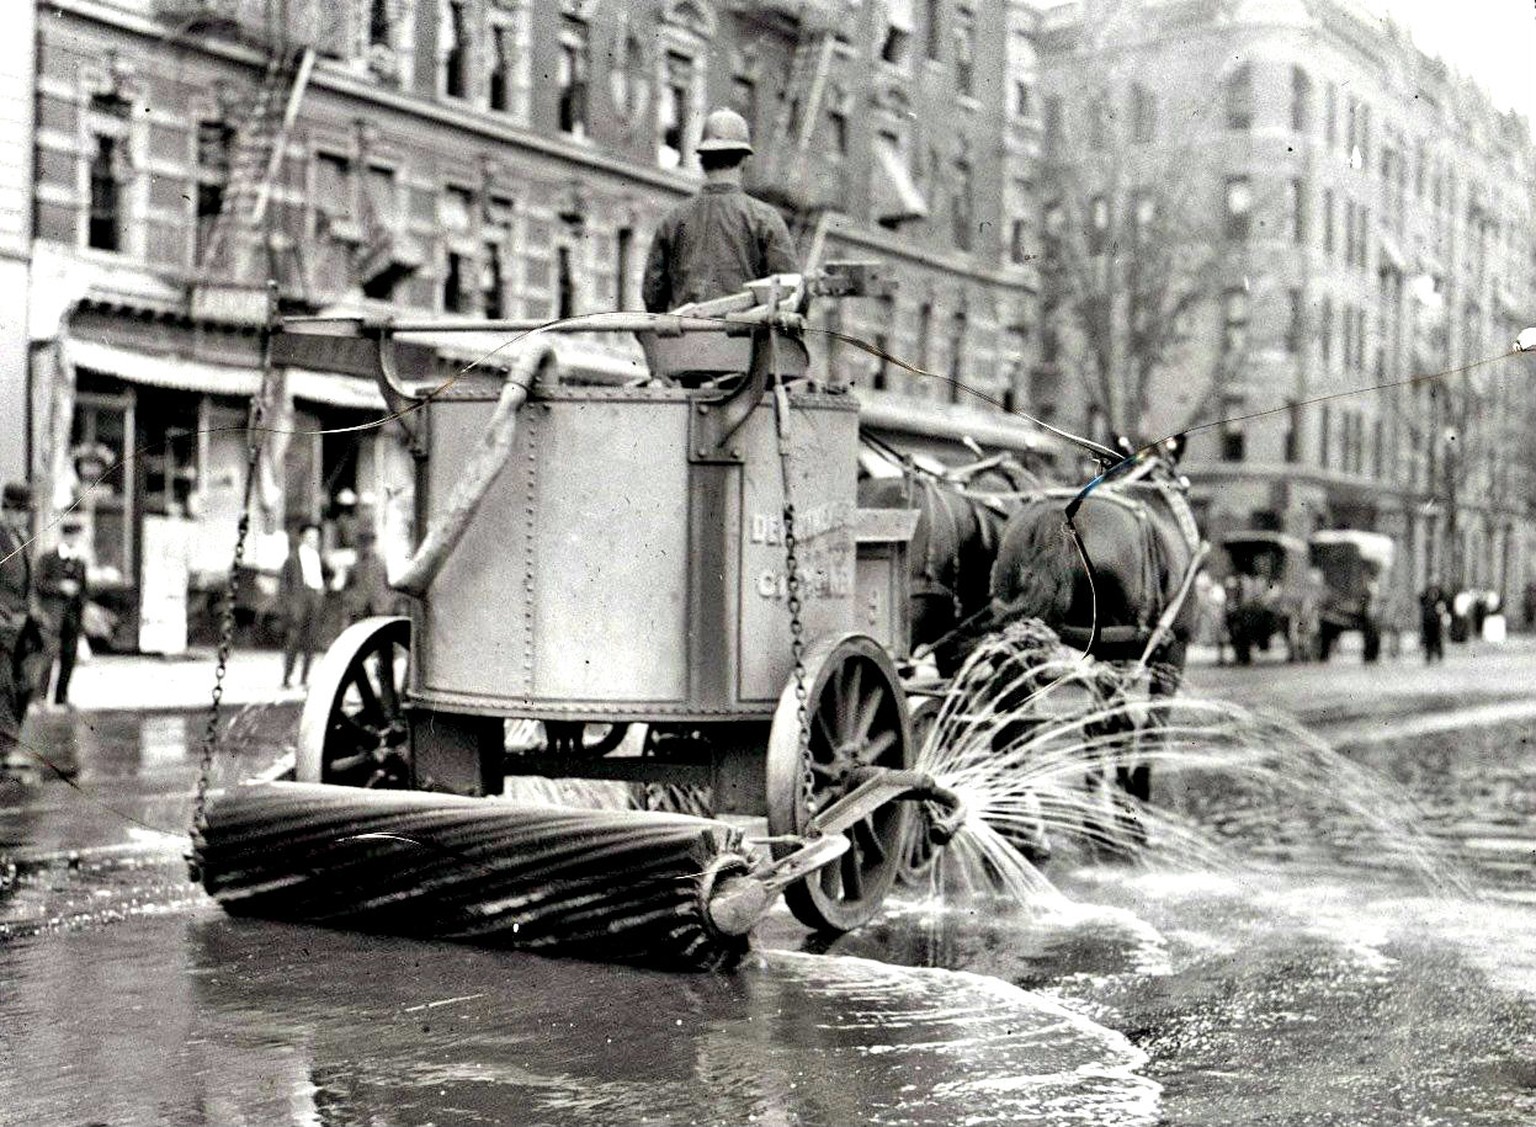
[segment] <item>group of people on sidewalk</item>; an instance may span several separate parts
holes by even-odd
[[[77,520],[61,520],[58,544],[34,558],[31,549],[31,493],[26,485],[9,482],[0,497],[0,764],[14,753],[28,706],[34,698],[46,698],[51,687],[53,704],[66,706],[80,641],[88,587],[87,567],[80,541],[84,529]]]
[[[289,688],[297,666],[301,685],[307,685],[313,657],[337,609],[344,625],[372,615],[396,613],[401,598],[390,588],[384,558],[377,552],[375,535],[371,527],[359,527],[355,534],[355,556],[341,577],[321,550],[321,526],[309,521],[289,533],[289,550],[279,574],[278,599],[281,607],[284,645],[283,688]],[[340,606],[332,607],[333,596]]]

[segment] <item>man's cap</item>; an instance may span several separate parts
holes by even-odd
[[[696,148],[698,152],[714,152],[737,151],[749,154],[755,152],[751,143],[749,125],[743,116],[731,109],[716,109],[707,115],[703,126],[701,139]]]
[[[27,484],[18,482],[8,482],[3,487],[3,499],[0,503],[7,509],[29,509],[32,501],[32,490]]]

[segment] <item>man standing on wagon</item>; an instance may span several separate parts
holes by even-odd
[[[797,272],[799,268],[789,231],[781,215],[770,205],[747,196],[742,187],[742,165],[753,152],[748,123],[739,113],[720,108],[707,115],[697,150],[705,181],[698,195],[674,208],[659,224],[647,258],[641,295],[648,312],[658,313],[736,293],[748,282],[774,274]]]

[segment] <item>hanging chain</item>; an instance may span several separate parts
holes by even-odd
[[[810,752],[810,725],[806,679],[804,627],[801,615],[803,605],[795,526],[795,508],[791,495],[791,474],[789,439],[790,409],[786,389],[780,382],[774,392],[783,496],[782,518],[786,568],[786,600],[790,621],[790,646],[793,664],[799,746],[802,771],[802,790],[808,804],[814,789]]]
[[[239,571],[242,564],[251,522],[251,509],[262,444],[262,429],[272,377],[271,341],[276,315],[276,287],[268,286],[267,329],[263,335],[262,378],[257,394],[253,397],[248,415],[246,475],[241,511],[228,579],[221,594],[215,675],[202,743],[193,809],[191,830],[194,841],[206,827],[206,807],[214,757],[217,751],[224,685],[234,634]],[[194,870],[193,879],[199,879]]]

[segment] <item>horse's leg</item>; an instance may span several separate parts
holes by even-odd
[[[1161,649],[1150,667],[1150,696],[1152,700],[1143,736],[1154,747],[1160,747],[1164,741],[1163,730],[1167,724],[1168,707],[1155,702],[1176,696],[1181,685],[1187,654],[1187,640],[1176,636]],[[1143,757],[1129,762],[1120,769],[1119,780],[1126,793],[1144,803],[1150,802],[1151,763]]]

